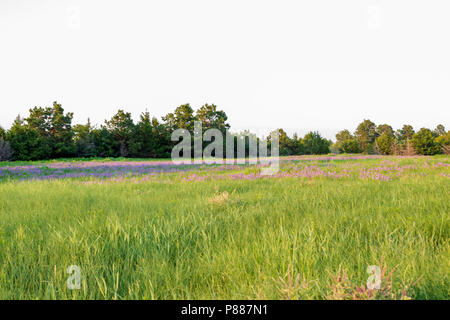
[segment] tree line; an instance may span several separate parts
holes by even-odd
[[[172,132],[177,129],[185,129],[194,133],[194,121],[201,121],[203,130],[214,128],[219,130],[224,134],[230,130],[226,113],[213,104],[206,104],[195,110],[188,104],[181,105],[159,120],[146,111],[141,114],[138,121],[134,122],[129,112],[119,109],[113,117],[99,126],[93,126],[88,119],[87,123],[72,125],[73,112],[65,112],[61,104],[54,102],[51,107],[35,107],[30,110],[27,118],[17,117],[8,131],[0,127],[0,161],[11,160],[36,160],[79,157],[85,158],[94,157],[169,158],[172,148],[179,142],[170,140]],[[430,155],[449,152],[450,138],[450,131],[446,131],[443,125],[439,125],[433,130],[422,128],[416,133],[411,125],[406,125],[396,131],[388,124],[377,125],[368,119],[358,125],[353,135],[349,130],[343,130],[336,134],[336,142],[323,138],[319,132],[309,132],[302,139],[295,134],[290,138],[282,128],[276,130],[279,135],[279,151],[281,156],[311,154],[350,153],[411,155],[416,154]],[[247,155],[249,148],[248,136],[260,139],[248,131],[231,134],[236,149],[238,140],[243,139]],[[270,147],[270,135],[267,140]]]

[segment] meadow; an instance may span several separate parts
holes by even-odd
[[[445,299],[449,299],[450,227],[450,158],[446,155],[429,157],[345,156],[307,156],[282,158],[280,172],[272,176],[260,176],[260,165],[175,165],[167,160],[106,159],[0,163],[0,299]],[[382,284],[379,290],[367,290],[368,266],[380,266]],[[69,265],[80,266],[81,289],[72,290],[67,287]]]

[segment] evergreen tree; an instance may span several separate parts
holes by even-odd
[[[89,118],[85,125],[79,124],[73,126],[74,140],[76,146],[77,152],[78,157],[93,157],[97,155],[96,150],[95,144],[92,135],[92,131],[93,129]]]
[[[363,122],[359,124],[355,132],[355,136],[361,148],[364,153],[372,153],[374,149],[374,145],[376,137],[378,136],[375,123],[369,120],[364,120]]]
[[[48,159],[51,155],[51,149],[46,138],[41,136],[37,130],[24,124],[24,122],[19,115],[6,135],[6,139],[10,144],[13,151],[13,159],[25,161],[33,160]]]
[[[330,148],[330,142],[326,139],[321,137],[321,135],[317,132],[308,132],[310,133],[306,134],[304,138],[302,139],[306,154],[328,154],[330,151],[329,146]]]
[[[158,156],[159,143],[158,138],[155,134],[154,128],[152,124],[152,120],[148,111],[146,111],[140,115],[140,121],[135,125],[133,134],[130,140],[130,156],[133,157],[154,158]]]
[[[108,121],[105,121],[107,127],[112,136],[118,143],[119,149],[115,151],[122,157],[126,157],[129,153],[129,143],[134,129],[134,125],[133,121],[131,117],[131,113],[125,112],[120,108],[117,113]]]

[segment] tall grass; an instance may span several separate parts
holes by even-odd
[[[438,174],[384,182],[352,178],[337,180],[321,178],[313,179],[281,179],[187,182],[171,179],[138,183],[85,184],[76,180],[38,181],[11,181],[0,184],[0,299],[280,299],[284,298],[323,299],[329,297],[335,275],[342,269],[355,285],[364,285],[369,275],[365,272],[369,265],[377,265],[382,257],[387,269],[395,269],[392,288],[399,290],[412,281],[421,279],[407,294],[415,299],[449,299],[449,234],[449,178]],[[81,290],[69,290],[66,285],[68,265],[78,265],[82,272]]]

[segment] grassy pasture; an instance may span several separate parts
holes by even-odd
[[[239,173],[250,174],[258,169],[247,167],[211,171],[200,169],[190,172],[159,173],[146,180],[141,176],[112,179],[89,177],[68,179],[20,180],[9,177],[0,179],[0,299],[306,299],[351,298],[351,288],[366,285],[368,265],[379,265],[393,272],[387,298],[401,297],[401,290],[413,283],[407,290],[407,297],[418,299],[449,299],[450,227],[450,160],[447,156],[407,158],[382,157],[375,159],[287,161],[282,167],[286,175],[272,178],[242,177]],[[78,265],[82,271],[81,290],[69,290],[66,285],[68,265]],[[11,167],[13,163],[2,163],[2,168]],[[374,173],[390,179],[385,181]]]

